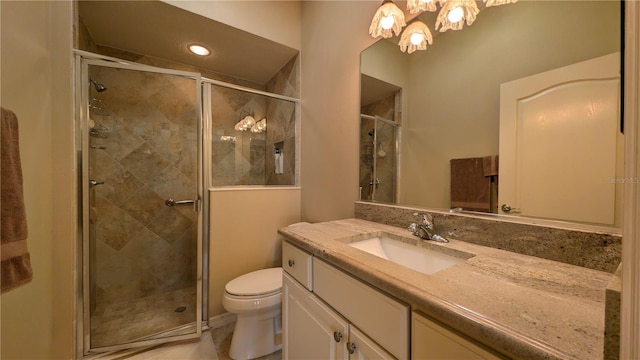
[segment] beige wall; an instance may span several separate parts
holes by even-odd
[[[299,1],[223,1],[197,1],[175,0],[162,0],[165,2],[181,8],[235,27],[296,49],[300,49],[300,31],[301,27],[300,14],[301,5]]]
[[[301,147],[302,220],[312,222],[353,217],[353,203],[358,198],[359,122],[360,104],[359,77],[360,52],[375,41],[368,34],[369,23],[380,2],[374,1],[305,1],[302,5],[302,28],[301,69],[302,126]]]
[[[32,282],[1,296],[1,359],[46,359],[71,358],[73,353],[73,238],[74,210],[73,144],[72,139],[73,119],[71,97],[71,7],[69,2],[21,2],[1,1],[1,105],[12,110],[18,115],[20,131],[20,146],[28,227],[28,243],[34,275]]]
[[[410,56],[400,51],[399,47],[394,39],[385,41],[376,42],[375,46],[368,47],[360,59],[361,63],[360,72],[375,78],[403,88],[409,87],[409,82]]]
[[[210,191],[210,215],[209,316],[213,317],[226,312],[222,306],[222,299],[226,283],[236,277],[248,272],[281,265],[281,237],[276,233],[279,228],[298,222],[300,218],[300,188],[236,188],[234,189],[219,189]]]

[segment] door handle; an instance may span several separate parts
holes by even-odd
[[[357,347],[355,343],[351,342],[347,342],[346,346],[349,354],[354,354],[354,353],[357,349]]]
[[[104,181],[90,180],[89,179],[89,183],[90,187],[94,187],[95,186],[104,184]]]
[[[181,200],[177,201],[172,198],[170,198],[165,201],[165,205],[170,207],[184,205],[194,204],[196,202],[193,200]]]
[[[502,204],[501,207],[502,211],[506,213],[520,213],[520,209],[514,208],[507,204]]]
[[[343,338],[343,334],[342,333],[338,331],[334,331],[333,335],[335,342],[339,343],[342,339]]]

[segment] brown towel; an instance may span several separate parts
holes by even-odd
[[[490,156],[486,156],[482,158],[483,160],[483,170],[484,176],[497,176],[498,174],[499,168],[498,155],[494,155]]]
[[[473,211],[491,212],[491,177],[484,176],[483,163],[483,158],[477,158],[455,159],[450,160],[451,176],[451,208],[460,208]]]
[[[30,256],[27,249],[27,229],[25,207],[24,208],[22,175],[19,150],[18,122],[15,114],[9,110],[1,107],[0,150],[1,169],[0,198],[0,224],[1,294],[32,281],[32,271],[30,261]]]

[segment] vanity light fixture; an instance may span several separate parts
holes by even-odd
[[[430,29],[421,21],[417,20],[408,25],[406,29],[403,32],[399,44],[401,51],[406,52],[410,54],[417,50],[426,50],[427,44],[432,45],[433,39]]]
[[[435,22],[435,30],[442,32],[449,30],[461,30],[465,24],[470,25],[474,22],[480,10],[477,5],[475,0],[407,0],[407,9],[412,15],[421,11],[436,11],[439,3],[440,11]],[[370,25],[369,32],[374,38],[381,36],[387,38],[399,35],[406,23],[403,12],[390,0],[384,0],[382,4],[377,10]],[[399,44],[401,51],[411,53],[417,50],[424,50],[434,41],[430,30],[423,22],[416,20],[406,27],[400,38]],[[519,0],[483,0],[485,7],[496,6],[515,3]]]
[[[412,14],[419,13],[417,12],[424,11],[434,12],[437,10],[436,3],[439,0],[407,0],[407,10]],[[445,0],[440,0],[442,6]],[[497,0],[490,0],[495,1]]]
[[[237,123],[235,124],[234,129],[237,131],[245,131],[251,129],[256,123],[256,122],[253,116],[249,115],[247,115]]]
[[[194,44],[193,44],[188,47],[191,52],[197,55],[202,56],[207,56],[211,54],[211,51],[205,47],[200,45]]]
[[[399,8],[390,0],[384,0],[381,6],[377,10],[372,20],[369,30],[370,35],[375,38],[381,36],[384,38],[390,38],[394,34],[398,36],[406,24],[403,11]]]
[[[471,25],[475,20],[479,11],[477,6],[475,0],[447,0],[444,4],[439,13],[436,22],[435,28],[441,32],[451,29],[452,30],[461,30],[466,22],[467,25]]]
[[[258,121],[255,125],[251,127],[250,131],[253,133],[261,133],[265,131],[267,126],[266,122],[266,118],[261,119],[263,120]]]
[[[483,0],[485,4],[486,7],[497,6],[508,4],[512,4],[517,2],[519,0]]]

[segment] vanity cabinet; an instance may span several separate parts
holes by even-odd
[[[391,360],[396,359],[336,312],[303,287],[288,274],[284,274],[283,283],[283,334],[284,338],[283,351],[283,359],[287,360],[310,359],[325,359],[329,360],[340,359],[375,360],[373,359]]]
[[[430,320],[426,317],[414,311],[412,314],[411,359],[416,360],[496,360],[502,359],[472,342]]]
[[[317,259],[288,243],[283,242],[283,268],[285,272],[283,276],[283,359],[356,359],[360,360],[375,359],[408,359],[408,330],[409,307],[396,301],[328,264]],[[305,254],[312,260],[312,266],[305,269],[313,270],[310,278],[294,268],[301,263],[307,264]],[[293,266],[288,266],[292,256],[297,256]]]

